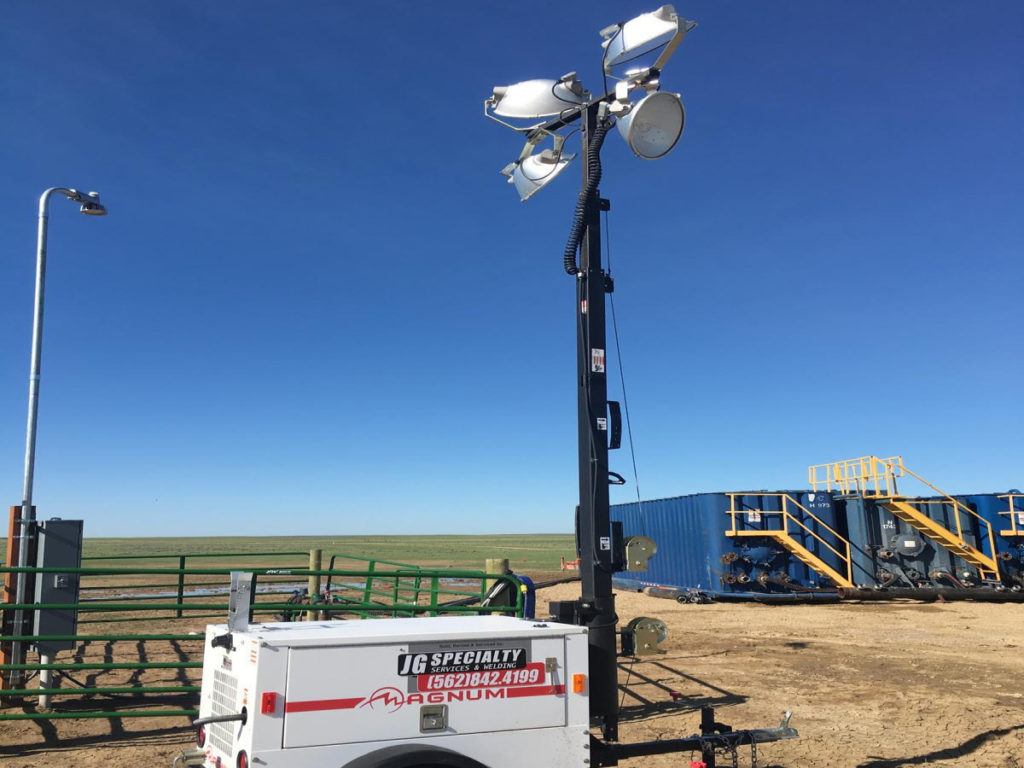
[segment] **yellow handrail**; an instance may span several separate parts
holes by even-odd
[[[1012,494],[1000,494],[998,498],[1007,500],[1008,506],[1007,510],[998,512],[1001,515],[1008,515],[1011,525],[1010,530],[1001,532],[1004,535],[1009,535],[1013,536],[1024,535],[1024,528],[1018,527],[1018,517],[1022,518],[1020,523],[1024,524],[1024,509],[1015,509],[1014,504],[1015,500],[1024,499],[1024,494]]]
[[[781,532],[789,534],[788,524],[790,519],[846,563],[847,580],[852,582],[852,563],[850,547],[850,542],[801,504],[789,494],[783,493],[775,493],[753,492],[747,493],[733,492],[726,494],[730,497],[731,507],[728,512],[732,521],[731,534],[737,534],[736,514],[754,512],[761,515],[781,515],[783,525]],[[736,508],[736,498],[747,495],[768,496],[776,496],[782,499],[782,510],[745,510]],[[791,503],[829,532],[845,545],[845,555],[830,544],[826,540],[796,517],[790,513],[787,507],[787,503]]]
[[[898,493],[896,479],[905,475],[901,456],[882,458],[874,456],[866,456],[852,459],[811,466],[808,470],[809,482],[814,490],[820,490],[823,485],[826,490],[833,491],[833,485],[843,494],[855,493],[869,497],[892,496]]]
[[[990,548],[990,556],[994,558],[997,552],[994,532],[992,526],[987,520],[970,508],[955,499],[920,476],[906,468],[905,472],[918,480],[933,490],[939,495],[943,496],[947,501],[953,504],[957,529],[957,533],[961,541],[964,541],[962,526],[960,518],[959,510],[963,510],[967,512],[983,524],[987,529]],[[931,503],[927,501],[923,503]]]
[[[995,535],[991,524],[981,516],[920,476],[905,467],[901,455],[882,459],[873,455],[859,458],[811,466],[808,471],[810,483],[816,491],[823,485],[830,491],[834,483],[843,494],[857,493],[867,498],[893,498],[899,496],[895,479],[909,475],[930,488],[954,506],[957,534],[962,542],[964,538],[960,510],[966,511],[986,527],[992,556],[996,553]],[[915,503],[931,503],[924,500],[915,500]]]

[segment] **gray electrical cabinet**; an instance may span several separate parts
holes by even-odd
[[[77,569],[81,567],[83,522],[79,520],[64,520],[56,518],[37,523],[37,544],[36,567]],[[78,604],[80,574],[73,572],[48,572],[35,574],[35,603],[39,605],[68,604]],[[75,635],[77,628],[77,611],[63,609],[51,610],[35,610],[34,635]],[[57,651],[72,649],[75,645],[74,641],[42,641],[35,644],[37,653],[51,655]]]

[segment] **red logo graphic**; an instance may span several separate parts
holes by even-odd
[[[376,690],[359,705],[359,708],[368,707],[375,710],[379,707],[384,711],[391,713],[399,710],[405,703],[405,696],[403,692],[396,688],[392,687],[384,687]]]

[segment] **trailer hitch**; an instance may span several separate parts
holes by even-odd
[[[701,733],[687,738],[625,744],[604,742],[593,736],[591,740],[595,766],[615,766],[621,760],[643,756],[683,752],[699,752],[706,768],[716,768],[716,757],[718,752],[723,751],[732,755],[734,766],[737,762],[737,751],[740,746],[751,745],[752,765],[756,766],[757,754],[757,745],[768,742],[800,738],[798,732],[789,725],[792,712],[785,712],[778,727],[737,731],[732,731],[730,727],[716,721],[712,707],[701,707]]]

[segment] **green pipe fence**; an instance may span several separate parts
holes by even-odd
[[[138,696],[157,693],[197,693],[201,691],[201,686],[156,686],[136,687],[131,686],[127,687],[94,687],[74,689],[51,688],[43,689],[38,688],[32,689],[0,689],[0,696],[37,696],[44,692],[50,696],[83,696],[99,694],[106,695],[113,695],[134,694]]]
[[[323,618],[339,617],[368,619],[386,616],[499,613],[522,616],[525,605],[520,581],[507,574],[487,574],[480,571],[426,569],[411,564],[338,554],[330,555],[327,569],[312,570],[305,566],[277,566],[187,567],[192,558],[246,558],[309,555],[305,552],[273,553],[258,552],[88,557],[84,561],[172,561],[178,567],[124,567],[114,566],[67,568],[0,567],[0,573],[27,573],[32,577],[54,573],[78,575],[80,582],[80,602],[44,605],[32,603],[0,603],[0,611],[23,610],[29,623],[34,611],[75,611],[79,625],[98,623],[190,621],[213,617],[220,623],[226,620],[230,575],[237,570],[253,575],[250,605],[251,619],[293,620],[311,611]],[[90,675],[90,685],[77,687],[36,689],[14,686],[0,689],[2,698],[23,697],[130,696],[135,706],[147,696],[150,704],[163,695],[193,696],[201,690],[188,675],[201,667],[201,660],[103,662],[80,660],[73,662],[2,664],[0,670],[4,675],[52,670],[58,677],[81,671],[104,674],[131,671],[132,681],[110,680],[105,686]],[[201,652],[206,633],[160,632],[35,635],[24,633],[0,636],[0,643],[72,642],[78,644],[79,654],[86,653],[90,643],[193,643],[191,651],[176,647],[177,655],[192,659]],[[124,710],[106,708],[100,711],[0,712],[0,721],[9,720],[146,717],[195,717],[197,709]],[[479,605],[494,581],[506,581],[509,605]],[[133,678],[150,670],[175,670],[177,679],[141,683]],[[317,594],[306,594],[311,576],[323,585]],[[341,562],[358,566],[351,569],[334,567]],[[290,593],[291,599],[282,602],[281,595]]]
[[[0,721],[11,720],[45,720],[68,719],[116,719],[130,717],[182,717],[193,718],[198,715],[198,709],[181,709],[175,710],[98,711],[86,712],[51,712],[0,714]]]
[[[176,589],[178,602],[183,602],[187,587],[196,588],[196,584],[187,582],[186,577],[188,572],[186,566],[188,561],[197,559],[250,558],[276,558],[302,556],[306,556],[309,552],[297,551],[273,552],[262,551],[250,553],[184,553],[93,556],[83,557],[82,561],[125,561],[140,560],[144,561],[159,560],[177,560],[179,572],[173,585]],[[152,587],[169,586],[162,582]],[[182,618],[183,614],[179,611],[176,618]],[[139,589],[138,585],[131,588]],[[103,587],[90,587],[90,589]]]

